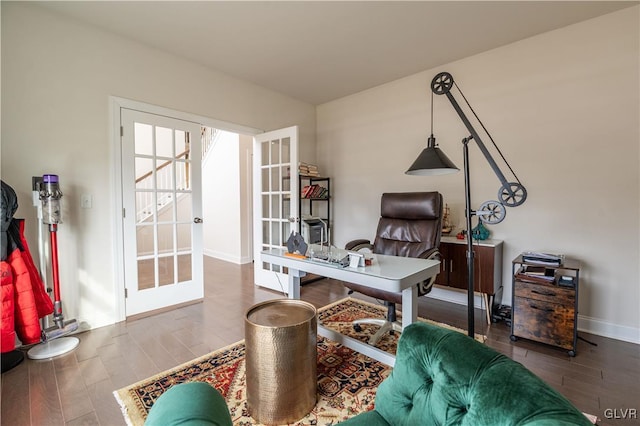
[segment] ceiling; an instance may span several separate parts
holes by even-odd
[[[41,6],[125,37],[193,61],[202,65],[312,104],[317,105],[538,34],[638,4],[633,1],[336,1],[70,1],[66,2],[38,2]]]

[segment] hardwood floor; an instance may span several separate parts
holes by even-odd
[[[205,257],[205,298],[203,302],[132,321],[124,322],[78,334],[81,342],[77,349],[69,354],[47,361],[28,360],[2,375],[1,392],[1,425],[125,425],[124,420],[112,392],[120,388],[237,341],[244,337],[244,314],[254,303],[282,296],[277,293],[258,288],[253,285],[252,265],[237,265]],[[601,425],[640,425],[640,419],[621,419],[640,411],[640,346],[580,332],[581,337],[598,345],[579,340],[576,358],[569,358],[565,351],[521,340],[514,343],[509,340],[509,328],[503,323],[488,325],[483,320],[483,312],[477,311],[476,316],[476,331],[488,335],[487,344],[523,364],[563,394],[581,410],[599,416]],[[466,307],[421,297],[419,315],[466,329]],[[301,297],[319,307],[347,296],[346,288],[338,281],[326,279],[303,286]]]

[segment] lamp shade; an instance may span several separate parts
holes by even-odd
[[[405,173],[409,175],[437,175],[453,173],[459,171],[459,170],[451,160],[435,145],[435,139],[432,134],[428,140],[428,146],[420,154],[411,166]]]

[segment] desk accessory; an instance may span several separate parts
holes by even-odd
[[[289,254],[297,254],[305,256],[307,251],[308,246],[301,235],[295,231],[292,231],[287,241],[287,249]]]
[[[423,149],[419,156],[405,173],[411,175],[437,175],[453,173],[459,170],[449,158],[438,148],[433,132],[433,93],[446,96],[471,135],[462,139],[464,164],[465,198],[466,234],[473,235],[472,216],[477,216],[480,221],[486,224],[497,224],[504,220],[506,213],[505,207],[513,207],[521,205],[526,200],[527,192],[500,151],[485,127],[476,114],[449,72],[441,72],[434,77],[431,83],[431,134],[427,142],[427,148]],[[501,184],[498,193],[498,201],[490,200],[481,204],[479,210],[471,210],[469,159],[469,143],[474,140]],[[454,85],[482,128],[489,138],[514,177],[516,182],[509,182],[502,172],[451,92]],[[468,296],[468,330],[469,336],[474,336],[474,267],[473,238],[467,238]]]
[[[349,266],[352,267],[356,267],[365,266],[365,259],[363,254],[355,252],[349,252]]]

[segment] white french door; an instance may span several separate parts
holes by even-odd
[[[123,205],[123,242],[126,316],[133,315],[203,298],[203,272],[201,178],[201,124],[125,108],[121,108],[121,161]]]
[[[266,249],[285,246],[292,229],[297,231],[299,190],[298,185],[298,127],[294,126],[288,128],[267,132],[254,137],[253,160],[253,177],[254,265],[254,284],[285,293],[288,291],[288,276],[282,267],[261,261],[260,252]]]

